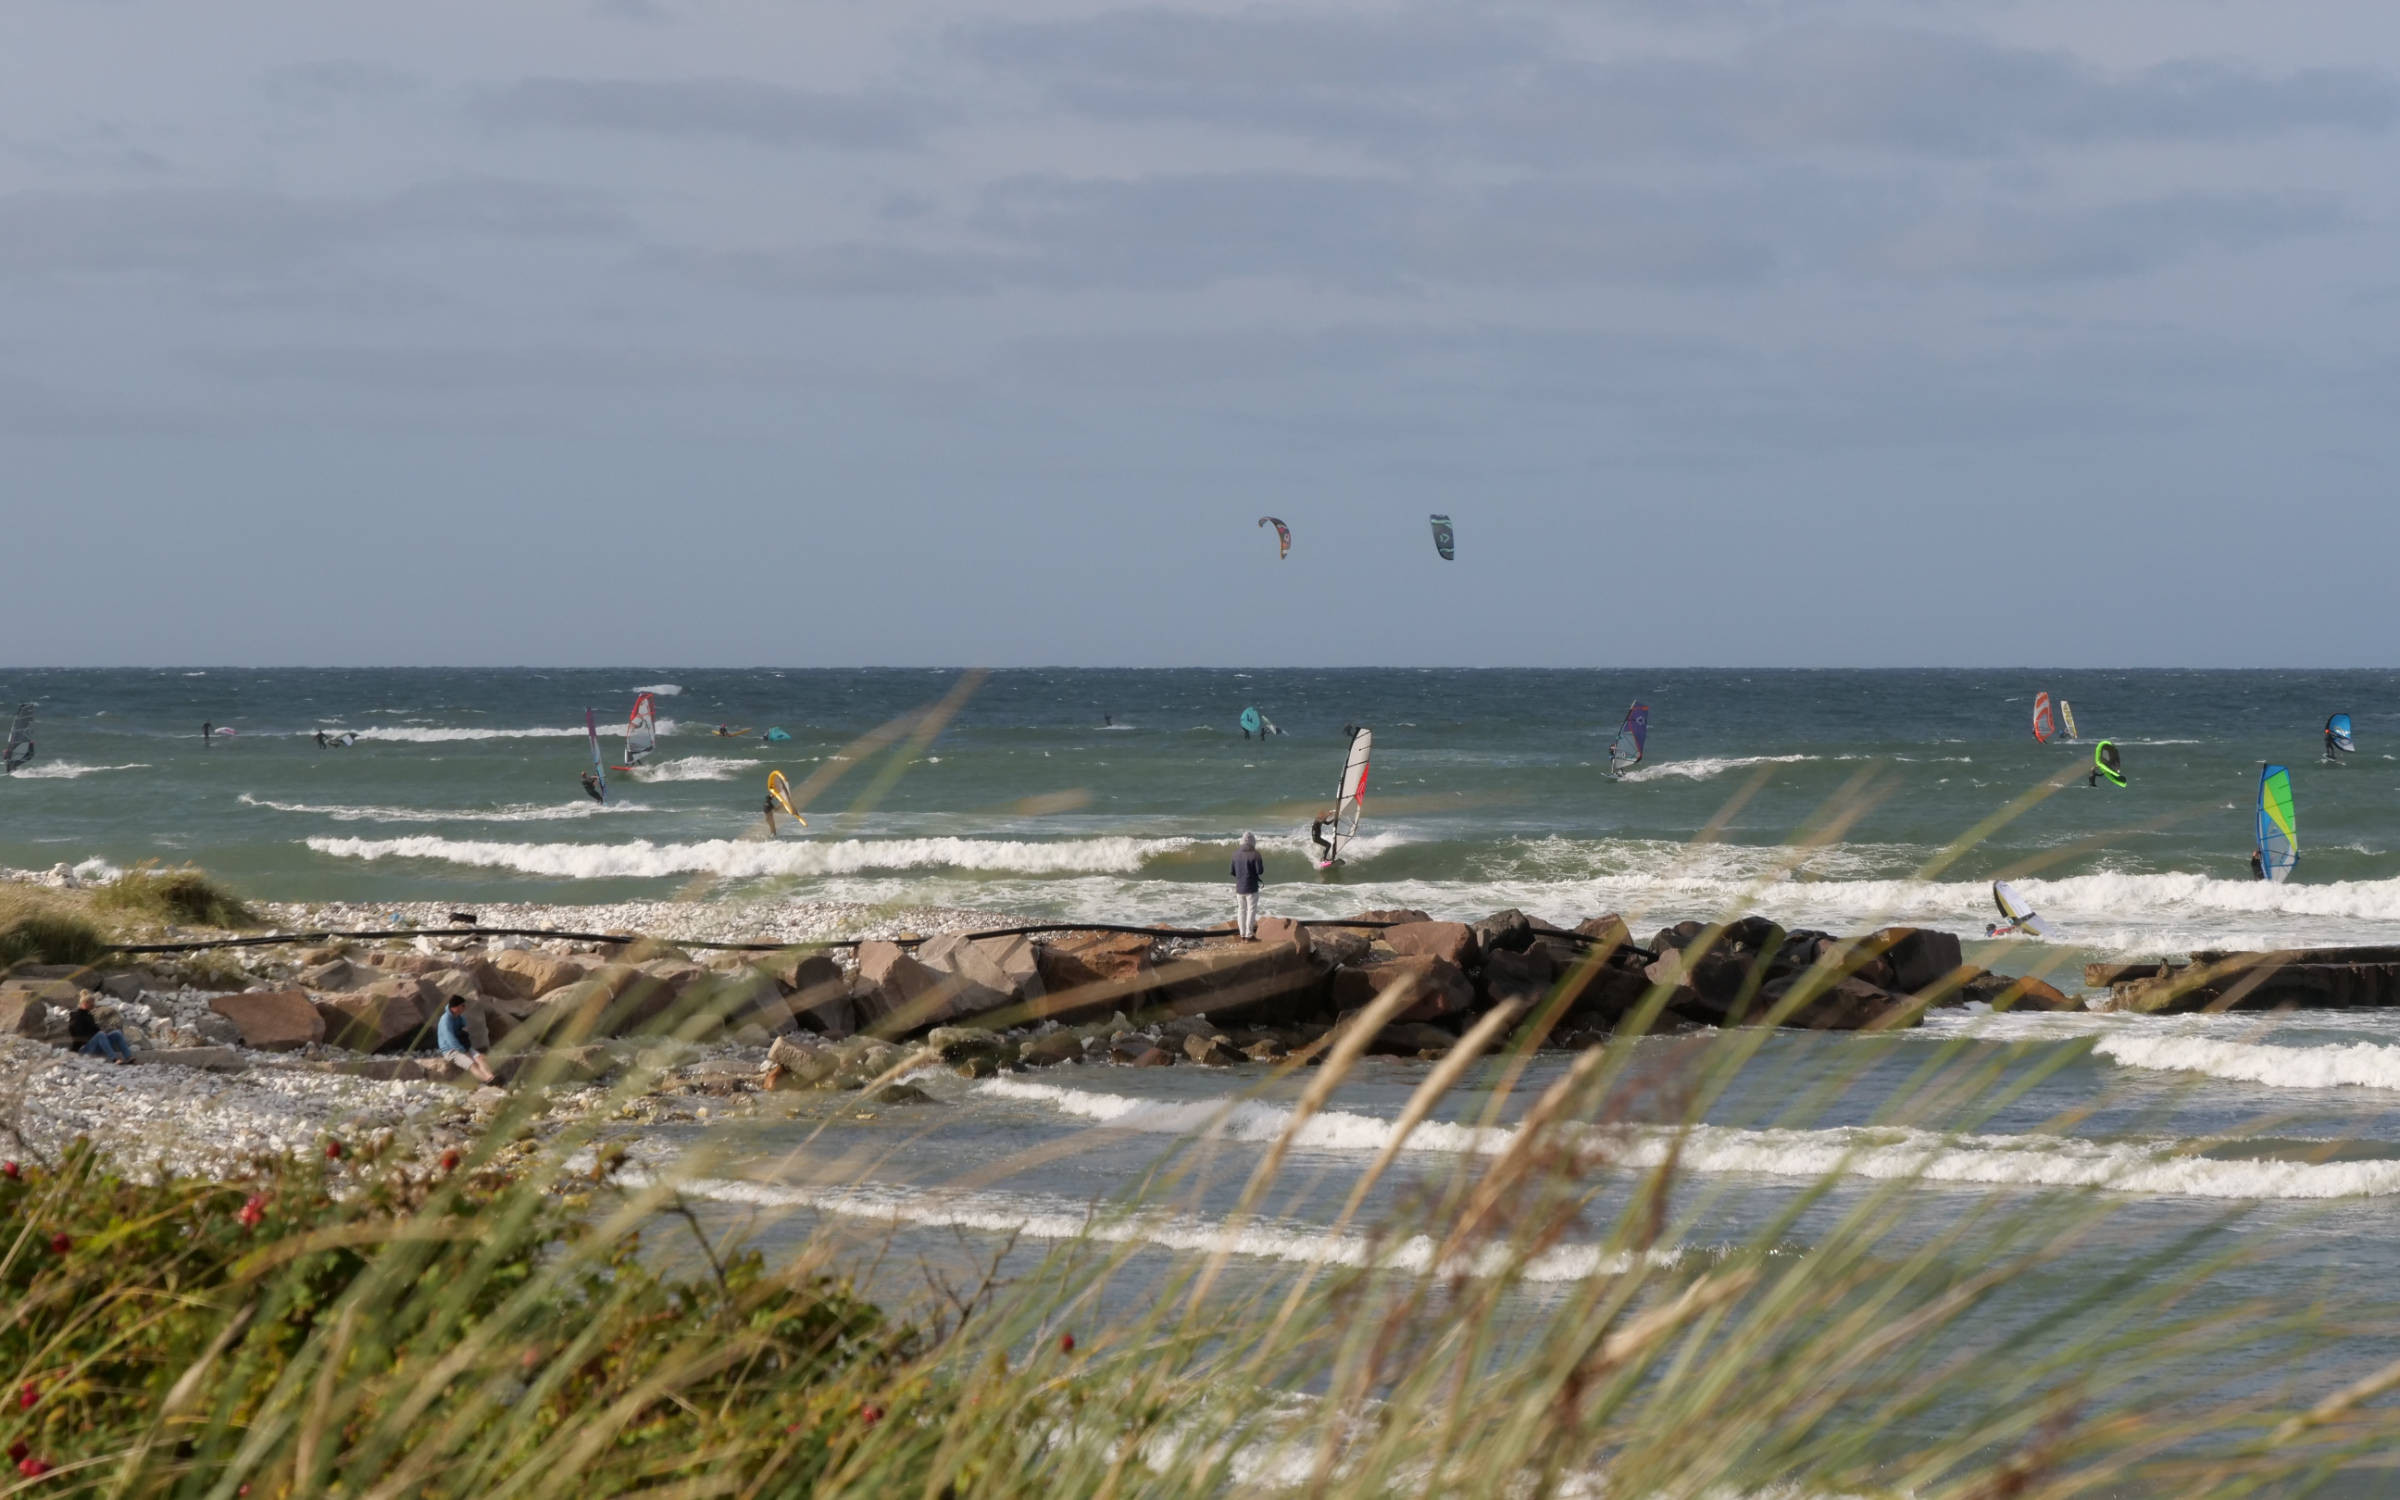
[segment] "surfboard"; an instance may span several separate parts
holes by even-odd
[[[2030,903],[2007,881],[1995,881],[1991,887],[1995,904],[2008,923],[2037,937],[2048,938],[2051,934],[2048,924],[2034,912]]]
[[[2287,881],[2298,860],[2296,820],[2288,768],[2271,763],[2262,769],[2257,808],[2257,850],[2263,877],[2274,884]]]
[[[1328,853],[1316,862],[1319,870],[1327,870],[1340,863],[1343,850],[1355,836],[1363,814],[1363,793],[1369,776],[1372,741],[1372,731],[1362,727],[1354,730],[1338,786]]]
[[[713,737],[737,737],[748,735],[751,731],[749,727],[737,728],[727,728],[721,726],[711,731]]]

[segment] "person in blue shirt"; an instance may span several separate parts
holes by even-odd
[[[437,1041],[443,1061],[464,1071],[470,1072],[486,1084],[497,1084],[498,1080],[481,1054],[474,1049],[466,1018],[466,1002],[463,996],[453,995],[449,999],[444,1013],[437,1025]]]

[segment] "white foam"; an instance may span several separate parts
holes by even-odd
[[[1709,757],[1651,763],[1625,772],[1621,779],[1630,782],[1672,778],[1707,779],[1741,767],[1814,761],[1823,757],[1804,754],[1788,754],[1775,756]]]
[[[679,696],[683,690],[681,686],[669,683],[663,683],[635,687],[628,690],[636,694],[647,692],[657,697],[668,697]]]
[[[2299,1047],[2288,1047],[2218,1040],[2192,1036],[2107,1035],[2095,1042],[2094,1052],[2126,1067],[2192,1073],[2275,1088],[2308,1089],[2350,1086],[2400,1090],[2400,1048],[2369,1043]]]
[[[318,815],[342,822],[366,821],[404,823],[467,822],[537,822],[575,820],[598,816],[655,811],[647,805],[621,801],[602,805],[582,796],[575,801],[550,804],[518,804],[492,809],[446,809],[364,805],[286,803],[241,793],[236,800],[244,804],[288,813]]]
[[[1031,1239],[1144,1245],[1173,1251],[1229,1253],[1310,1265],[1386,1268],[1420,1273],[1433,1269],[1437,1243],[1422,1234],[1386,1244],[1288,1221],[1253,1221],[1231,1232],[1223,1222],[1154,1212],[1116,1213],[1050,1196],[944,1191],[874,1185],[811,1189],[727,1179],[701,1179],[677,1184],[689,1196],[769,1208],[798,1209],[921,1227],[960,1228]],[[1573,1281],[1601,1272],[1630,1270],[1634,1257],[1588,1245],[1561,1245],[1532,1258],[1518,1274],[1532,1281]],[[1488,1248],[1472,1266],[1445,1269],[1497,1270],[1503,1263],[1502,1251]],[[1643,1258],[1653,1265],[1672,1265],[1681,1257],[1674,1251],[1651,1251]],[[650,1179],[627,1172],[628,1185],[643,1185]]]
[[[508,728],[405,726],[372,726],[356,731],[360,739],[415,743],[437,743],[497,739],[563,737],[583,737],[586,732],[585,726],[578,724],[564,727],[522,727]]]
[[[695,755],[670,760],[647,762],[631,773],[635,779],[646,782],[724,781],[757,771],[762,762],[727,757]]]
[[[149,763],[131,763],[115,765],[89,765],[67,761],[37,761],[12,773],[15,779],[76,779],[87,775],[150,768]]]
[[[2224,1199],[2319,1199],[2400,1194],[2400,1160],[2308,1163],[2285,1160],[2221,1160],[2193,1154],[2197,1142],[2108,1142],[2049,1135],[1948,1135],[1903,1128],[1859,1127],[1801,1130],[1697,1126],[1684,1133],[1661,1127],[1588,1127],[1578,1134],[1613,1167],[1649,1168],[1673,1156],[1682,1170],[1820,1180],[1832,1175],[1967,1185],[2097,1188],[2142,1195]],[[1291,1125],[1290,1110],[1252,1100],[1213,1099],[1170,1104],[995,1078],[977,1086],[983,1094],[1038,1102],[1122,1129],[1263,1143],[1279,1138]],[[1292,1134],[1296,1148],[1355,1153],[1382,1151],[1392,1138],[1393,1121],[1340,1111],[1314,1115]],[[1409,1134],[1407,1152],[1499,1154],[1514,1140],[1514,1130],[1428,1122]]]
[[[1136,871],[1151,857],[1184,847],[1188,840],[1116,837],[1050,842],[934,838],[813,842],[729,840],[658,844],[645,839],[619,844],[520,844],[421,836],[378,840],[313,836],[304,843],[320,853],[363,860],[431,859],[557,878],[586,879],[635,878],[707,874],[736,878],[844,874],[874,870],[959,869],[1035,874]]]

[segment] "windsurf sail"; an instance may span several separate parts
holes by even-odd
[[[36,749],[32,734],[36,705],[32,703],[21,703],[16,707],[7,739],[4,754],[0,754],[0,769],[12,774],[32,760]]]
[[[2005,881],[1994,881],[1992,888],[1994,901],[2009,927],[2040,937],[2050,937],[2050,928],[2019,892]]]
[[[1257,523],[1260,527],[1272,525],[1278,536],[1280,549],[1279,560],[1288,558],[1291,545],[1291,533],[1283,520],[1270,516],[1262,516]]]
[[[2036,694],[2032,715],[2032,733],[2037,742],[2047,744],[2053,736],[2054,728],[2050,696],[2045,690]]]
[[[2356,747],[2354,740],[2351,716],[2346,713],[2335,713],[2329,717],[2325,729],[2329,749],[2345,753],[2355,753]]]
[[[1371,730],[1354,726],[1339,785],[1331,819],[1332,826],[1325,853],[1319,861],[1319,868],[1328,868],[1339,861],[1350,841],[1355,838],[1363,813],[1363,794],[1369,776],[1372,741]]]
[[[604,804],[606,799],[605,763],[602,755],[595,711],[587,707],[587,737],[593,764],[593,775],[596,785],[595,798]]]
[[[2258,796],[2256,859],[2261,877],[2275,883],[2285,882],[2298,862],[2296,823],[2289,773],[2285,766],[2272,764],[2263,767]]]
[[[767,796],[764,810],[771,836],[776,832],[775,816],[778,810],[805,828],[807,820],[798,813],[792,798],[792,790],[786,777],[779,769],[769,773],[766,784]]]
[[[1646,704],[1636,702],[1629,707],[1618,734],[1610,746],[1611,771],[1620,774],[1626,768],[1639,763],[1645,754],[1649,711]]]
[[[2062,698],[2057,701],[2057,709],[2063,732],[2063,739],[2069,743],[2078,740],[2078,732],[2071,704]]]
[[[765,733],[764,738],[767,742],[776,743],[782,743],[789,742],[791,738],[790,733],[779,727],[770,727]]]
[[[1239,725],[1247,737],[1261,734],[1264,722],[1256,707],[1244,707],[1239,717]]]
[[[637,697],[630,712],[624,742],[624,766],[628,769],[638,766],[656,750],[656,719],[654,698],[650,692],[642,692]]]
[[[2121,753],[2113,741],[2103,740],[2095,745],[2093,786],[2103,777],[2120,788],[2128,784],[2123,774]]]
[[[1451,518],[1444,514],[1432,514],[1430,519],[1434,543],[1439,556],[1445,561],[1454,560],[1454,533]]]

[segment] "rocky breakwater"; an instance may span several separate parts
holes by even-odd
[[[1554,1044],[1582,1046],[1620,1033],[1747,1025],[1865,1031],[1917,1025],[1928,1007],[1984,1002],[1998,1009],[2077,1009],[2081,1003],[2036,979],[2009,979],[1966,964],[1954,935],[1899,927],[1847,939],[1752,917],[1725,924],[1680,923],[1639,943],[1615,915],[1564,928],[1509,910],[1472,923],[1437,921],[1417,910],[1368,911],[1340,922],[1261,921],[1258,938],[1159,939],[1139,932],[1086,931],[1049,936],[866,943],[844,992],[813,1007],[815,1019],[775,1043],[766,1080],[773,1088],[894,1089],[912,1067],[942,1066],[970,1075],[1075,1062],[1222,1065],[1316,1054],[1329,1035],[1396,987],[1400,1007],[1365,1045],[1372,1054],[1439,1057],[1493,1007],[1512,1006]]]
[[[2089,987],[2109,989],[2105,1009],[2161,1014],[2247,1010],[2368,1008],[2400,1005],[2400,947],[2362,946],[2343,948],[2267,951],[2197,951],[2186,962],[2108,963],[2086,965],[2085,980]]]

